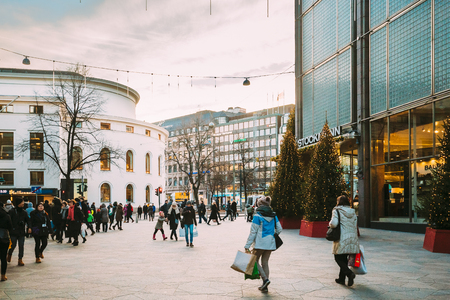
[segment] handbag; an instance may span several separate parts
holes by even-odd
[[[250,275],[244,274],[244,278],[245,280],[249,279],[253,280],[258,279],[260,279],[260,276],[259,272],[256,261],[253,269],[253,273]]]
[[[277,232],[276,234],[276,227],[277,219],[275,216],[274,228],[275,227],[274,231],[274,235],[276,247],[277,250],[282,244],[283,246],[283,242],[282,240],[279,236]]]
[[[10,237],[9,230],[4,228],[0,228],[0,243],[7,244],[11,243],[10,242]]]
[[[328,227],[328,229],[326,235],[326,239],[330,241],[336,241],[340,240],[340,232],[341,234],[340,227],[340,215],[339,210],[336,209],[338,216],[338,223],[337,227],[333,228]]]
[[[238,250],[234,262],[231,267],[233,269],[239,272],[244,273],[248,275],[252,275],[253,274],[253,270],[256,262],[256,255],[255,255],[251,253],[246,253]]]
[[[39,236],[40,234],[40,228],[38,226],[34,226],[33,228],[32,226],[32,235],[35,236]]]

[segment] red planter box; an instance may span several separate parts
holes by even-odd
[[[440,230],[434,229],[427,227],[426,230],[423,248],[431,252],[442,253],[446,253],[450,254],[450,230]]]
[[[312,237],[325,238],[328,227],[329,222],[325,221],[317,221],[309,222],[311,221],[302,220],[301,222],[300,235],[305,236]]]
[[[302,220],[300,219],[282,218],[280,218],[279,221],[283,229],[300,229]]]

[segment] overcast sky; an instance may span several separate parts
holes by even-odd
[[[215,77],[264,75],[286,71],[294,71],[294,0],[269,0],[269,17],[267,17],[267,0],[211,0],[211,13],[209,0],[21,0],[1,0],[0,5],[0,47],[31,56],[108,68],[164,74],[163,76],[154,76],[148,75],[128,73],[90,69],[93,76],[126,84],[139,92],[141,99],[137,107],[137,119],[153,122],[203,110],[225,110],[231,106],[241,106],[251,111],[294,102],[294,74],[249,79],[252,85],[246,87],[242,85],[243,79],[199,78],[195,76],[210,76]],[[52,69],[52,63],[30,58],[31,66],[22,65],[22,57],[0,50],[0,67],[43,69]],[[54,68],[65,71],[68,66],[56,63]],[[276,102],[277,95],[285,91],[285,99]]]

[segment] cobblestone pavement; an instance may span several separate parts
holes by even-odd
[[[58,244],[50,239],[42,264],[35,264],[33,254],[34,241],[27,238],[25,248],[24,267],[17,267],[17,248],[7,271],[8,281],[0,283],[0,299],[197,299],[404,299],[450,299],[450,255],[431,253],[421,248],[424,235],[367,229],[361,229],[361,244],[365,246],[368,274],[356,277],[354,286],[350,288],[336,284],[333,280],[337,277],[338,269],[331,253],[331,243],[323,239],[300,237],[297,230],[284,230],[281,235],[285,245],[271,255],[269,294],[262,294],[257,288],[261,281],[244,280],[243,275],[230,268],[237,251],[242,250],[249,232],[249,224],[241,217],[235,222],[226,221],[219,225],[198,224],[199,237],[194,239],[195,248],[186,248],[183,238],[177,242],[169,240],[163,241],[159,232],[156,241],[151,240],[155,222],[141,221],[124,225],[124,231],[110,231],[89,236],[87,242],[76,247],[66,244]],[[165,224],[166,235],[170,231]]]

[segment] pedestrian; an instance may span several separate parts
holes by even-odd
[[[44,209],[44,205],[42,202],[37,205],[37,209],[30,214],[30,221],[32,230],[32,234],[34,238],[35,242],[35,251],[36,263],[41,263],[41,257],[43,260],[44,256],[43,253],[47,245],[47,241],[49,232],[50,225],[50,220],[47,213]]]
[[[94,210],[90,209],[88,211],[87,223],[87,227],[91,230],[91,235],[94,235],[95,233],[93,226],[94,220]]]
[[[350,207],[350,203],[348,198],[345,194],[337,198],[337,204],[335,208],[333,208],[331,220],[329,224],[330,228],[335,228],[338,226],[340,218],[340,239],[333,242],[332,251],[335,257],[335,261],[340,266],[339,278],[335,279],[336,283],[345,285],[345,278],[348,277],[348,286],[353,286],[355,275],[348,267],[348,256],[352,254],[356,254],[360,252],[359,243],[357,232],[357,217],[354,209]]]
[[[12,229],[12,224],[11,219],[9,215],[4,208],[1,202],[0,209],[0,247],[1,275],[1,281],[6,281],[7,279],[6,275],[7,265],[7,258],[8,248],[10,244],[9,234]]]
[[[143,208],[144,220],[148,219],[147,218],[148,210],[148,207],[149,209],[148,204],[144,204]]]
[[[218,213],[218,209],[215,201],[213,201],[211,206],[211,210],[208,222],[207,223],[209,226],[211,220],[215,220],[219,226],[221,224],[219,223],[220,217]]]
[[[115,212],[116,220],[116,224],[114,225],[113,226],[114,231],[116,226],[118,227],[118,230],[123,230],[122,227],[123,216],[124,214],[122,203],[118,203],[120,204],[117,207],[116,214]]]
[[[48,216],[49,216],[50,220],[52,219],[51,216],[51,207],[48,200],[45,200],[44,205],[44,209]]]
[[[81,226],[83,219],[83,214],[79,206],[77,205],[76,204],[75,200],[70,200],[69,202],[69,206],[67,219],[68,221],[68,225],[66,233],[69,238],[69,242],[70,244],[72,237],[74,240],[72,244],[74,246],[78,246],[78,235],[80,234],[81,230]]]
[[[28,215],[24,209],[24,202],[23,198],[14,198],[14,207],[8,213],[10,217],[12,223],[12,227],[9,233],[10,233],[11,245],[7,257],[7,261],[11,262],[12,255],[16,247],[17,243],[19,244],[18,259],[18,266],[24,266],[23,260],[24,252],[24,246],[26,230],[26,226],[27,224],[29,234],[31,231],[31,224]]]
[[[94,201],[90,207],[93,214],[94,213],[95,213],[96,210],[95,203]]]
[[[55,197],[52,202],[53,205],[51,206],[52,216],[52,221],[54,228],[51,233],[52,241],[56,235],[56,240],[58,241],[61,239],[59,235],[60,233],[60,228],[62,223],[61,212],[62,205],[60,199]]]
[[[32,202],[28,202],[28,207],[27,205],[26,211],[28,215],[29,218],[30,216],[31,211],[32,211],[34,210],[33,205],[33,203]]]
[[[109,230],[111,230],[111,227],[114,223],[115,218],[115,214],[117,207],[117,202],[114,202],[114,205],[113,205],[110,203],[108,207],[109,223]]]
[[[102,209],[98,208],[94,215],[94,218],[96,226],[96,232],[99,232],[100,231],[100,227],[102,222],[102,215],[101,210]]]
[[[232,202],[228,201],[226,207],[226,214],[222,219],[222,221],[226,221],[225,220],[229,215],[231,219],[232,222],[233,220],[233,216],[231,208],[231,203]]]
[[[61,211],[61,223],[59,235],[60,239],[59,237],[58,243],[62,243],[63,239],[63,235],[65,231],[66,233],[67,221],[68,211],[69,207],[66,201],[64,201],[62,202]]]
[[[180,212],[178,206],[174,201],[168,211],[168,218],[167,220],[169,223],[171,231],[170,239],[173,240],[173,236],[175,236],[175,240],[178,241],[177,232],[178,225],[180,221]]]
[[[247,205],[247,222],[252,222],[254,209],[252,205],[248,204]]]
[[[237,210],[237,204],[235,200],[233,200],[231,204],[231,212],[232,216],[231,221],[233,221],[233,219],[236,220]]]
[[[133,207],[131,203],[128,203],[127,213],[128,223],[131,218],[132,223],[134,223],[134,220],[132,216],[133,215],[133,211],[134,211]]]
[[[128,205],[125,205],[123,208],[123,214],[125,217],[124,223],[128,223],[129,221],[129,220],[127,216]]]
[[[191,200],[186,202],[186,207],[184,208],[182,213],[183,217],[183,222],[185,230],[185,234],[186,244],[187,247],[194,247],[193,242],[193,235],[194,223],[197,227],[197,223],[195,215],[195,211],[193,207],[192,208],[192,204]]]
[[[199,222],[197,223],[201,224],[202,222],[202,218],[206,223],[207,221],[207,220],[205,216],[206,212],[206,207],[202,200],[198,208]]]
[[[105,204],[102,204],[101,207],[102,222],[102,226],[103,232],[107,232],[108,228],[108,219],[109,221],[108,209],[107,209]]]
[[[4,210],[7,212],[9,212],[13,207],[11,200],[8,199],[4,207]]]
[[[169,203],[168,205],[168,200],[165,200],[165,203],[160,207],[160,211],[163,211],[165,216],[167,217],[168,210],[169,206],[168,208]]]
[[[159,213],[159,217],[155,226],[155,230],[153,234],[153,240],[156,240],[156,233],[160,230],[162,234],[163,238],[163,240],[166,240],[167,238],[164,233],[163,224],[166,219],[163,211],[160,211]]]
[[[252,245],[255,252],[258,270],[263,281],[263,284],[258,288],[261,292],[266,293],[268,292],[268,285],[270,284],[269,275],[269,259],[273,250],[276,250],[276,245],[274,235],[275,233],[279,234],[282,230],[281,224],[270,206],[271,198],[267,196],[263,196],[258,199],[257,204],[256,214],[253,219],[250,232],[245,248],[247,253]]]
[[[151,206],[151,210],[150,208],[149,213],[150,211],[149,222],[151,218],[151,222],[152,220],[153,222],[154,218],[156,211],[156,207],[152,202]]]

